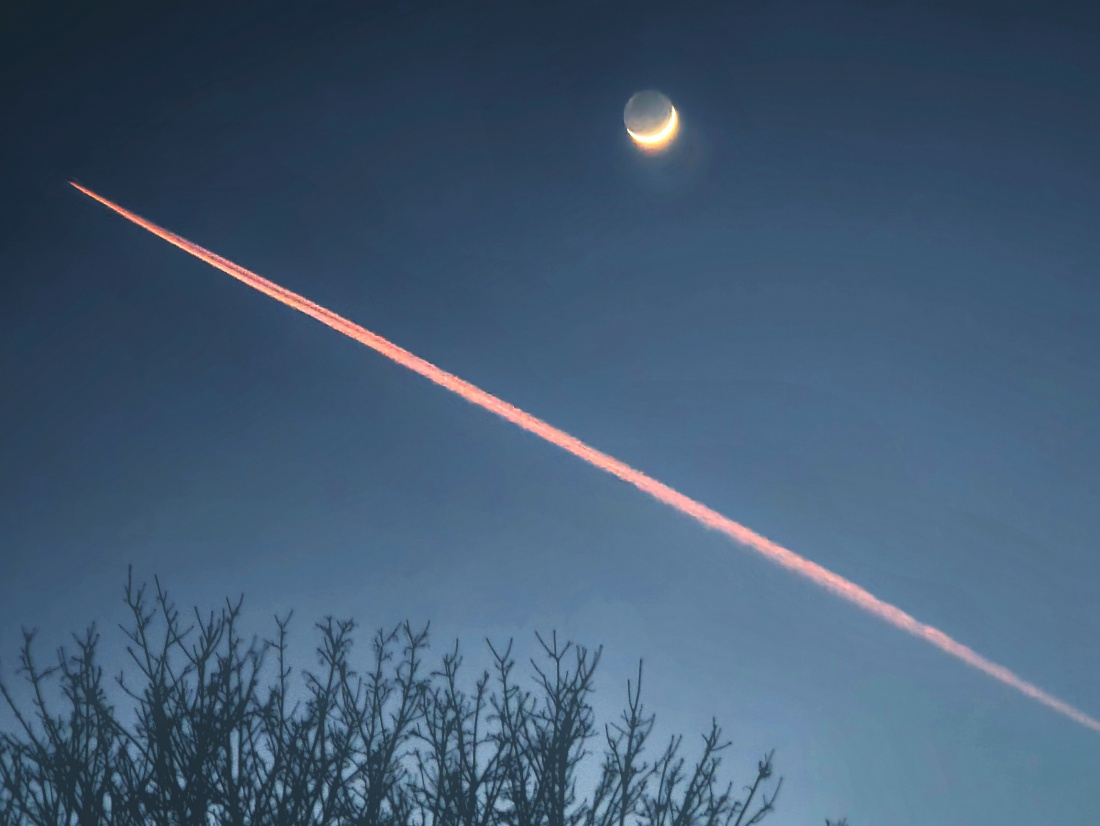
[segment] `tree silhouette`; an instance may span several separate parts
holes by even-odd
[[[773,754],[765,754],[741,797],[717,779],[723,751],[729,746],[715,721],[703,739],[702,755],[689,767],[681,755],[682,737],[673,737],[652,763],[642,760],[655,720],[641,704],[642,665],[627,686],[627,706],[619,720],[602,727],[603,759],[592,796],[578,799],[575,777],[597,730],[589,700],[601,652],[537,635],[544,662],[531,661],[536,691],[524,690],[515,678],[511,642],[503,649],[488,642],[492,663],[466,692],[458,681],[462,661],[457,642],[435,671],[424,670],[429,627],[417,631],[407,622],[374,635],[369,668],[360,673],[350,663],[354,622],[326,618],[317,624],[319,670],[303,672],[302,697],[292,702],[291,668],[286,662],[289,616],[275,618],[276,638],[245,644],[239,628],[243,597],[204,617],[194,608],[194,623],[185,628],[174,604],[157,579],[153,598],[134,586],[131,572],[124,593],[133,623],[123,628],[132,675],[117,674],[117,689],[133,703],[126,724],[110,702],[97,656],[100,637],[93,624],[83,636],[74,635],[75,651],[58,650],[55,665],[40,668],[33,655],[34,632],[25,630],[18,671],[28,685],[31,710],[25,712],[2,680],[0,693],[14,717],[13,731],[0,732],[0,825],[122,824],[295,826],[628,826],[753,826],[772,812],[783,779],[773,780]],[[261,689],[261,678],[269,656],[276,658],[274,679]],[[54,714],[46,697],[59,686],[64,712]]]

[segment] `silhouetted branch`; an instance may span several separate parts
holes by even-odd
[[[22,709],[3,680],[0,695],[13,716],[14,730],[0,733],[0,826],[194,824],[324,826],[755,826],[773,811],[782,780],[773,781],[773,753],[760,760],[743,799],[734,799],[732,783],[717,784],[722,752],[729,746],[714,721],[690,773],[680,753],[682,737],[673,737],[652,763],[642,759],[655,721],[641,703],[642,663],[635,681],[627,681],[627,705],[619,720],[603,726],[603,760],[591,801],[577,799],[577,772],[596,727],[590,697],[601,653],[536,634],[542,656],[531,661],[536,693],[516,684],[511,640],[503,650],[487,640],[494,665],[477,676],[469,693],[459,684],[461,658],[457,641],[436,670],[424,672],[429,626],[415,631],[408,622],[373,636],[369,667],[361,674],[352,667],[354,621],[327,617],[318,624],[317,669],[302,672],[303,697],[291,705],[292,671],[286,660],[290,615],[275,618],[276,638],[246,643],[239,630],[243,597],[203,616],[196,608],[186,628],[169,594],[155,578],[153,595],[128,575],[124,593],[131,624],[122,627],[132,674],[118,673],[117,690],[133,703],[126,725],[116,715],[95,656],[100,639],[93,624],[83,636],[73,636],[75,654],[58,651],[56,664],[41,668],[33,655],[34,632],[25,630],[17,672],[29,688],[29,711]],[[53,714],[46,699],[57,683],[65,713]],[[261,690],[261,674],[270,654],[276,663],[273,680]]]

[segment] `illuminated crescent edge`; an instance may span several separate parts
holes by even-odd
[[[660,130],[654,133],[646,134],[636,133],[627,128],[628,135],[636,142],[646,146],[654,146],[662,143],[669,139],[676,131],[678,124],[678,113],[674,106],[670,106],[670,114],[666,123]]]

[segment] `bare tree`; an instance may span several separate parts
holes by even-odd
[[[407,622],[374,635],[368,665],[361,674],[351,666],[353,621],[327,618],[316,624],[318,669],[304,671],[297,687],[286,659],[290,617],[275,618],[275,639],[245,641],[240,633],[242,598],[204,616],[196,608],[187,626],[158,579],[151,597],[128,578],[124,594],[132,621],[122,629],[132,671],[115,676],[119,699],[129,699],[128,723],[115,711],[96,656],[100,637],[94,626],[75,640],[74,654],[59,648],[54,665],[43,668],[34,660],[34,631],[25,631],[17,672],[29,687],[29,711],[23,709],[8,686],[0,681],[0,695],[14,716],[13,730],[0,733],[0,826],[93,826],[153,824],[254,826],[738,826],[758,824],[773,811],[782,780],[773,778],[773,754],[765,754],[742,794],[717,779],[726,742],[716,721],[703,739],[701,756],[689,768],[681,753],[682,737],[673,737],[651,762],[644,759],[655,718],[641,704],[642,665],[627,686],[627,706],[619,721],[602,726],[603,759],[592,798],[577,796],[577,771],[590,752],[597,730],[590,698],[601,652],[536,634],[543,657],[531,661],[534,689],[524,689],[516,679],[511,640],[504,648],[487,641],[493,664],[466,691],[459,680],[462,661],[457,641],[433,672],[424,667],[430,628],[416,630]],[[63,713],[54,713],[47,698],[59,686]],[[276,670],[269,684],[260,688],[267,661],[274,657]]]

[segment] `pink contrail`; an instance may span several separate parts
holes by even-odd
[[[1100,721],[1053,696],[931,626],[921,623],[900,609],[877,598],[863,588],[755,532],[620,461],[589,446],[578,439],[529,414],[309,300],[148,221],[76,183],[70,182],[78,190],[161,238],[265,294],[312,317],[445,388],[632,485],[661,502],[752,549],[785,568],[804,577],[883,620],[923,640],[1087,728],[1100,732]]]

